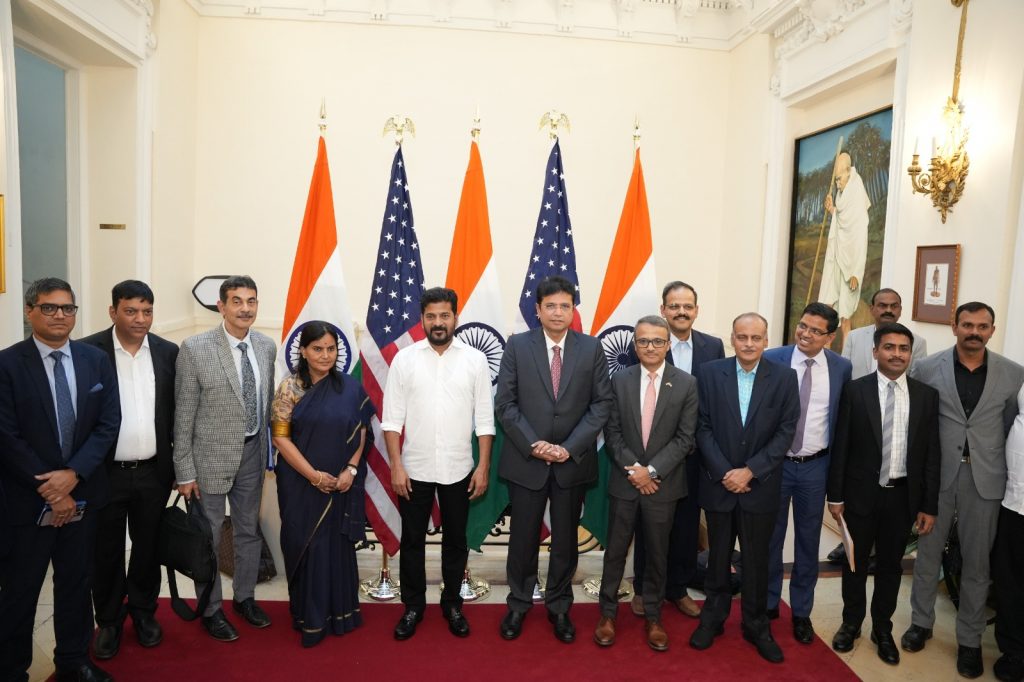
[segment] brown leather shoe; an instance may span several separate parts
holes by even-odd
[[[659,621],[648,620],[645,625],[645,629],[647,637],[647,642],[651,649],[661,652],[668,650],[668,637],[667,633]]]
[[[615,640],[615,619],[607,617],[601,617],[594,633],[594,640],[597,645],[604,647],[612,646]]]
[[[677,600],[673,600],[672,602],[681,613],[689,617],[696,618],[700,616],[701,612],[701,608],[689,595],[684,595],[683,597]]]
[[[642,595],[634,594],[631,600],[630,607],[633,614],[638,617],[644,617],[645,613],[643,599]]]

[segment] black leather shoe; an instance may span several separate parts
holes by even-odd
[[[87,662],[76,668],[68,670],[62,670],[58,669],[55,674],[55,678],[56,682],[112,682],[113,678],[105,671],[90,662]]]
[[[780,616],[780,612],[778,607],[773,608],[769,608],[766,610],[766,614],[769,620],[777,620]]]
[[[449,629],[452,634],[458,637],[468,637],[470,633],[470,627],[467,619],[459,608],[453,608],[444,616],[448,622]]]
[[[770,632],[757,636],[745,629],[742,635],[744,639],[755,646],[760,656],[771,663],[779,663],[783,662],[784,658],[783,652],[775,641]]]
[[[811,644],[815,638],[815,633],[810,619],[806,617],[800,617],[794,616],[792,620],[793,624],[793,630],[794,638],[799,642],[803,644]]]
[[[724,633],[724,627],[720,625],[718,628],[712,628],[702,622],[691,636],[689,642],[691,647],[698,650],[706,650],[712,646],[714,638]]]
[[[97,630],[93,644],[93,653],[96,659],[103,660],[107,660],[112,658],[118,653],[120,645],[122,630],[122,626],[107,626],[101,627]]]
[[[227,619],[223,611],[219,609],[211,616],[202,618],[202,623],[208,634],[213,638],[219,641],[228,642],[234,641],[238,639],[239,635],[236,629]]]
[[[271,624],[271,620],[259,605],[255,602],[254,598],[250,597],[240,602],[232,601],[233,611],[239,614],[252,626],[258,628],[265,628]]]
[[[500,627],[500,634],[503,639],[508,640],[513,640],[519,637],[521,633],[523,621],[525,617],[525,612],[517,611],[509,609],[502,621]]]
[[[972,679],[979,677],[983,674],[983,665],[981,647],[969,647],[960,645],[958,648],[957,661],[957,672],[963,677]]]
[[[1020,682],[1024,681],[1024,658],[1012,655],[1005,654],[996,661],[993,666],[993,673],[997,679],[1003,682]]]
[[[836,652],[845,653],[851,651],[854,645],[854,641],[861,636],[861,632],[860,627],[847,623],[843,623],[835,634],[832,643],[832,647]]]
[[[423,612],[414,608],[406,608],[405,612],[396,625],[394,629],[394,638],[400,641],[410,639],[415,633],[417,624],[423,620]]]
[[[133,624],[138,641],[140,645],[147,648],[154,647],[161,643],[163,634],[162,629],[158,622],[150,614],[145,616],[133,617]]]
[[[879,658],[884,662],[891,665],[897,665],[900,660],[900,655],[894,639],[891,633],[882,633],[872,630],[870,638],[872,642],[877,645],[877,653]]]
[[[556,638],[565,643],[572,643],[575,638],[575,628],[570,619],[568,614],[556,614],[548,612],[548,619],[553,625],[553,631]]]
[[[901,647],[908,652],[917,652],[923,649],[927,640],[932,638],[933,633],[931,628],[925,628],[912,624],[904,634],[901,639]]]

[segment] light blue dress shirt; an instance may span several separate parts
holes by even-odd
[[[674,366],[688,373],[692,374],[692,367],[693,349],[692,336],[685,341],[681,341],[673,335],[672,338],[672,357]]]
[[[739,404],[741,419],[744,425],[746,424],[748,407],[751,399],[755,378],[759,363],[749,372],[743,369],[737,360],[736,364],[738,387]]]
[[[61,348],[53,348],[43,343],[33,336],[32,338],[42,359],[53,401],[55,415],[57,411],[57,403],[54,373],[55,361],[49,356],[53,352],[59,350],[64,354],[62,365],[67,377],[72,402],[77,418],[77,386],[75,370],[69,340]]]

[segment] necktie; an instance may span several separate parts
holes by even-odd
[[[880,485],[888,485],[889,479],[892,451],[892,442],[894,415],[895,391],[895,382],[889,381],[888,384],[882,422],[882,460],[879,475],[879,481]]]
[[[812,387],[812,369],[815,362],[813,359],[804,360],[805,368],[799,390],[800,407],[801,411],[791,449],[792,454],[796,455],[802,450],[804,438],[804,432],[806,424],[806,419]]]
[[[256,431],[259,425],[257,402],[257,394],[255,376],[251,363],[247,355],[247,345],[244,341],[238,344],[241,354],[242,391],[246,415],[246,434],[250,434]]]
[[[656,372],[648,372],[649,381],[646,390],[642,407],[642,439],[645,450],[646,449],[652,427],[656,404],[656,392],[655,383],[657,376]]]
[[[561,350],[559,346],[553,346],[553,355],[550,367],[553,392],[554,397],[557,401],[562,367],[562,361],[560,353]]]
[[[64,354],[60,351],[52,351],[49,356],[54,362],[54,383],[56,396],[57,418],[59,429],[62,455],[65,462],[69,460],[72,454],[76,419],[67,376],[65,369],[62,364]]]

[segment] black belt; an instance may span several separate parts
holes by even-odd
[[[245,436],[244,443],[248,444],[249,443],[254,439],[258,437],[258,433],[254,434]]]
[[[806,463],[811,461],[828,455],[830,451],[826,448],[819,451],[813,454],[801,457],[786,456],[786,460],[797,463]]]
[[[148,459],[141,460],[119,461],[115,460],[114,465],[119,468],[124,469],[134,469],[155,463],[156,459],[155,456]]]
[[[904,487],[907,485],[907,477],[898,478],[890,479],[888,483],[879,487],[885,488],[889,488]]]

